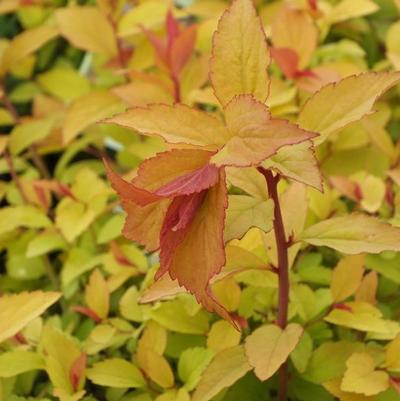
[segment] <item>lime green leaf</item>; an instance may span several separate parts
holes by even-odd
[[[342,377],[346,367],[346,360],[355,352],[363,351],[363,345],[360,343],[345,341],[340,341],[338,342],[328,342],[323,344],[313,352],[309,363],[303,377],[312,382],[317,383],[322,383]]]
[[[341,389],[345,391],[352,392],[369,396],[378,394],[388,389],[389,387],[389,377],[387,373],[383,371],[379,371],[375,370],[375,363],[372,357],[366,353],[354,353],[348,360],[346,364],[347,368],[342,381]]]
[[[89,92],[90,88],[90,83],[85,77],[81,75],[75,70],[71,68],[64,68],[56,67],[38,76],[37,81],[45,91],[58,98],[64,101],[70,101]]]
[[[6,352],[0,355],[0,377],[6,378],[15,376],[20,374],[26,372],[33,370],[41,370],[45,368],[45,364],[43,358],[38,354],[34,352],[26,351],[9,351],[11,352]]]
[[[263,326],[257,329],[246,338],[245,349],[250,365],[254,367],[256,376],[261,380],[266,380],[272,376],[287,359],[298,343],[303,332],[302,326],[293,323],[288,325],[283,331],[278,325],[271,325]]]
[[[41,228],[49,227],[51,225],[51,221],[48,218],[43,211],[33,206],[25,205],[16,206],[4,207],[0,210],[0,234],[3,234],[13,230],[18,227]]]
[[[355,76],[350,76],[337,83],[326,85],[318,92],[313,95],[306,103],[299,114],[298,123],[301,127],[307,130],[322,134],[314,140],[316,144],[320,144],[333,132],[355,121],[359,120],[365,115],[371,112],[374,103],[384,92],[400,81],[400,72],[384,72],[380,73],[368,72]]]
[[[156,322],[170,330],[182,333],[193,334],[204,334],[208,329],[208,315],[202,310],[201,310],[193,315],[190,315],[184,304],[179,300],[173,300],[175,301],[166,302],[150,311],[150,315]]]
[[[356,254],[364,252],[371,253],[379,253],[386,250],[400,251],[400,229],[389,224],[381,221],[376,218],[360,214],[351,214],[343,217],[335,217],[318,223],[306,229],[300,234],[299,239],[310,244],[318,246],[327,246],[344,253],[352,254]]]
[[[192,401],[209,401],[222,390],[232,385],[247,373],[251,368],[247,361],[244,350],[242,346],[236,346],[236,347],[225,349],[216,354],[214,358],[204,372],[195,392],[193,393]]]
[[[87,377],[94,383],[103,386],[122,388],[140,388],[145,386],[145,381],[139,369],[131,363],[125,360],[117,358],[113,358],[99,362],[94,364],[93,367],[87,370]]]
[[[271,231],[273,224],[273,203],[271,199],[264,200],[242,195],[231,195],[229,198],[229,205],[227,210],[226,223],[224,237],[226,242],[236,238],[242,238],[250,228],[257,227],[266,232]]]
[[[241,333],[232,326],[231,324],[224,320],[221,320],[214,323],[211,328],[208,334],[207,341],[207,347],[213,350],[218,351],[238,345],[241,337]]]
[[[54,292],[49,292],[35,291],[30,293],[24,292],[13,295],[2,295],[0,298],[0,342],[16,334],[31,321],[37,317],[60,298],[61,294]]]
[[[183,382],[186,390],[190,391],[194,389],[197,385],[201,377],[201,375],[207,366],[210,362],[214,355],[214,351],[204,348],[197,347],[195,348],[190,348],[185,350],[180,356],[178,364],[178,374],[180,378]]]

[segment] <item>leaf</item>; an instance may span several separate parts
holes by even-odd
[[[27,205],[21,205],[15,206],[3,207],[0,211],[0,235],[11,231],[19,227],[36,228],[43,228],[51,226],[51,222],[42,210],[33,206]]]
[[[400,229],[389,224],[372,217],[360,214],[351,214],[346,216],[332,218],[318,223],[306,229],[300,234],[299,239],[316,246],[327,246],[347,254],[356,254],[365,252],[370,253],[378,253],[387,250],[400,251]]]
[[[71,68],[66,68],[56,67],[38,76],[37,80],[41,87],[48,93],[64,101],[69,102],[89,92],[90,90],[90,83],[85,77],[75,70]]]
[[[303,373],[306,371],[309,362],[312,354],[313,348],[313,341],[311,336],[305,331],[299,341],[295,349],[291,352],[290,358],[298,372]]]
[[[169,330],[181,333],[190,334],[204,334],[208,329],[208,317],[204,310],[201,310],[194,314],[190,314],[183,303],[179,300],[175,300],[173,301],[165,302],[154,309],[150,311],[151,318],[161,325]]]
[[[178,373],[179,377],[182,381],[186,390],[190,391],[194,389],[197,385],[200,379],[203,372],[206,368],[212,359],[214,355],[213,351],[209,349],[198,347],[194,348],[189,348],[182,352],[179,358],[178,365]]]
[[[333,309],[324,319],[326,321],[333,324],[346,327],[365,332],[372,332],[384,334],[390,333],[390,321],[383,321],[381,311],[368,303],[360,302],[348,302],[342,307]]]
[[[272,376],[287,359],[298,343],[303,332],[302,326],[293,323],[288,325],[284,330],[274,324],[263,326],[257,329],[246,338],[245,345],[246,354],[250,365],[254,367],[256,376],[262,381],[266,380]]]
[[[390,371],[400,372],[400,334],[398,334],[393,341],[390,342],[386,350],[385,367]]]
[[[379,394],[389,388],[389,377],[387,373],[383,371],[375,371],[375,363],[372,357],[366,353],[354,353],[348,360],[346,364],[347,368],[342,381],[341,388],[342,390],[367,395],[367,396]]]
[[[76,99],[71,105],[66,114],[63,124],[63,140],[65,144],[70,142],[83,130],[89,126],[109,116],[121,111],[123,107],[118,97],[117,97],[108,91],[98,90],[84,95]]]
[[[388,59],[392,62],[396,69],[400,69],[400,47],[399,43],[397,39],[400,32],[400,22],[396,22],[390,26],[387,32],[385,42],[387,51],[387,55]]]
[[[207,339],[207,347],[213,350],[218,351],[236,346],[240,343],[241,333],[225,320],[219,320],[213,324],[208,334]]]
[[[354,255],[352,256],[348,256],[341,259],[333,271],[330,285],[333,301],[338,302],[342,301],[354,294],[360,285],[361,283],[364,271],[364,255]]]
[[[111,24],[107,18],[98,8],[89,6],[81,7],[71,6],[71,7],[59,9],[55,12],[56,19],[60,30],[61,35],[65,37],[74,46],[81,49],[103,54],[109,57],[114,57],[117,53],[116,39]]]
[[[45,119],[40,119],[27,121],[17,125],[10,133],[9,142],[8,142],[11,153],[15,155],[20,153],[26,149],[31,145],[42,140],[48,136],[51,132],[53,128],[55,120],[48,118]]]
[[[131,363],[125,360],[118,358],[112,358],[94,364],[91,368],[87,370],[87,377],[94,383],[103,386],[119,388],[139,388],[144,387],[146,383],[139,369]]]
[[[271,28],[271,39],[275,47],[289,49],[293,50],[299,57],[299,69],[302,70],[307,66],[314,51],[317,45],[318,35],[317,29],[309,15],[303,11],[288,7],[282,7],[282,9],[274,19]]]
[[[305,131],[301,129],[296,125],[284,120],[272,119],[268,109],[263,103],[257,101],[250,95],[240,95],[233,98],[225,107],[225,119],[229,134],[228,140],[224,146],[216,155],[211,158],[211,162],[215,163],[218,166],[227,165],[239,167],[245,167],[258,164],[275,154],[280,148],[286,145],[295,144],[314,138],[317,134]]]
[[[376,296],[378,285],[378,275],[376,271],[371,271],[363,277],[362,281],[355,294],[355,300],[357,301],[366,302],[375,305],[377,301]]]
[[[134,108],[105,120],[106,123],[114,123],[124,127],[134,129],[144,135],[157,136],[161,136],[167,143],[178,144],[182,143],[199,146],[208,146],[211,150],[224,143],[228,134],[222,122],[213,116],[182,104],[176,104],[172,106],[156,104],[143,108]]]
[[[0,75],[9,69],[16,66],[23,59],[30,54],[34,52],[44,45],[44,44],[58,35],[58,31],[55,27],[48,25],[41,25],[39,27],[27,30],[16,36],[5,51],[1,60],[0,69]]]
[[[328,84],[319,91],[314,94],[305,104],[300,112],[297,122],[304,129],[322,134],[314,140],[316,144],[320,144],[325,141],[330,134],[339,129],[351,123],[359,120],[364,116],[370,113],[375,102],[382,94],[400,81],[400,72],[383,72],[379,73],[371,72],[360,74],[346,78],[337,83]]]
[[[238,345],[238,346],[226,349],[217,353],[204,372],[200,381],[192,397],[192,401],[209,401],[223,389],[229,387],[252,369],[248,363],[242,346]]]
[[[311,141],[306,141],[302,143],[290,146],[285,146],[279,149],[275,155],[263,162],[263,167],[269,169],[277,170],[281,175],[313,187],[320,191],[323,191],[322,177]]]
[[[44,360],[40,355],[34,352],[26,351],[20,351],[16,350],[3,353],[0,356],[0,377],[5,378],[17,376],[17,375],[34,370],[41,370],[45,368]]]
[[[167,360],[163,356],[156,353],[153,349],[146,347],[139,347],[137,354],[137,360],[140,367],[146,374],[150,379],[163,388],[170,388],[174,386],[174,375],[170,366]]]
[[[16,334],[30,322],[43,313],[47,308],[53,304],[60,298],[61,293],[51,292],[33,291],[35,292],[22,292],[18,294],[8,295],[2,295],[0,298],[0,342]]]
[[[85,301],[88,307],[95,312],[97,316],[101,319],[107,318],[109,310],[109,290],[106,282],[103,276],[97,268],[91,275],[85,289]]]
[[[376,398],[371,396],[367,396],[359,394],[352,392],[346,392],[341,389],[341,379],[336,379],[323,383],[324,388],[329,391],[332,395],[336,397],[341,401],[376,401]]]
[[[213,41],[212,57],[210,63],[210,77],[216,96],[224,107],[235,95],[246,94],[251,94],[259,101],[264,103],[268,95],[269,89],[269,79],[267,71],[270,60],[265,34],[260,20],[257,16],[252,0],[235,0],[225,12],[219,21],[217,30],[214,34]]]
[[[41,344],[46,365],[46,370],[56,391],[59,391],[68,395],[72,395],[83,388],[85,380],[84,374],[80,377],[72,378],[71,372],[76,362],[81,356],[82,354],[76,341],[72,340],[69,336],[49,325],[44,327],[41,339]]]
[[[257,227],[266,232],[270,231],[273,226],[273,202],[270,198],[266,201],[243,195],[230,195],[226,219],[224,236],[225,242],[227,242],[235,238],[242,238],[250,228]]]
[[[339,4],[335,6],[332,10],[327,16],[329,23],[333,24],[341,22],[350,19],[367,15],[371,14],[379,10],[379,6],[375,2],[371,0],[342,0]]]
[[[342,377],[346,367],[346,362],[351,355],[355,352],[363,351],[363,345],[360,343],[345,341],[339,341],[337,342],[328,342],[324,343],[315,350],[312,355],[306,371],[303,375],[304,378],[314,383],[322,383]]]

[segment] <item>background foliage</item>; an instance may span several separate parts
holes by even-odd
[[[276,262],[272,236],[262,224],[270,209],[263,182],[245,173],[230,177],[231,194],[242,194],[240,188],[257,200],[250,205],[238,205],[253,214],[257,223],[242,239],[228,243],[226,273],[213,283],[213,290],[226,309],[246,319],[246,328],[240,334],[228,323],[202,309],[190,295],[165,288],[150,287],[159,262],[157,253],[146,254],[139,245],[121,237],[124,215],[106,179],[101,157],[107,155],[115,161],[115,168],[130,178],[141,161],[167,148],[161,139],[144,137],[127,129],[97,122],[132,106],[179,101],[206,111],[217,111],[218,105],[207,78],[212,35],[228,2],[216,0],[177,1],[157,0],[102,0],[96,1],[32,0],[0,0],[0,175],[0,270],[0,293],[19,293],[19,297],[0,297],[0,400],[38,399],[130,401],[204,401],[275,400],[276,377],[261,383],[250,370],[239,344],[262,323],[276,319],[277,277],[270,267]],[[290,319],[305,327],[305,333],[290,357],[290,396],[293,401],[391,401],[400,400],[400,323],[400,255],[394,251],[373,255],[344,256],[323,246],[303,246],[292,253]],[[361,72],[400,69],[400,4],[397,0],[258,1],[256,5],[272,47],[292,49],[290,56],[273,51],[271,94],[267,102],[274,116],[295,119],[303,102],[324,84]],[[324,177],[324,194],[294,181],[281,183],[282,205],[290,229],[296,235],[312,224],[347,211],[361,211],[400,226],[400,147],[400,92],[397,86],[377,102],[376,112],[331,134],[316,152]],[[228,227],[233,239],[237,234],[240,213],[231,217]],[[172,34],[175,19],[180,21],[181,36]],[[300,162],[292,171],[305,175]],[[24,321],[17,315],[23,310]]]

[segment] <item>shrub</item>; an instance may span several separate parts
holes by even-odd
[[[248,0],[222,1],[105,1],[65,4],[61,1],[4,0],[0,5],[2,35],[0,57],[1,99],[0,124],[5,134],[0,137],[1,173],[0,243],[3,254],[0,307],[0,393],[5,400],[36,399],[131,401],[337,400],[394,401],[400,398],[400,328],[398,307],[400,232],[397,213],[399,185],[399,73],[398,21],[400,5],[389,0],[261,2]]]

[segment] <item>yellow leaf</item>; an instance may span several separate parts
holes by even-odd
[[[30,120],[17,125],[10,133],[9,142],[10,151],[14,154],[17,154],[23,151],[27,148],[34,143],[44,139],[50,134],[53,128],[55,122],[54,119],[46,118],[47,119]]]
[[[364,271],[364,265],[365,259],[363,255],[351,255],[353,256],[348,256],[341,259],[333,271],[331,281],[331,290],[333,301],[338,302],[342,301],[354,294],[359,287],[360,286]]]
[[[229,195],[229,203],[227,211],[224,236],[225,242],[227,242],[235,238],[241,239],[251,227],[257,227],[266,232],[270,231],[273,226],[273,204],[272,200],[262,200],[248,196],[242,195]]]
[[[306,141],[302,143],[294,145],[285,146],[279,149],[275,155],[263,162],[263,166],[266,168],[271,168],[278,171],[281,175],[313,187],[322,192],[322,178],[317,159],[316,159],[311,141]]]
[[[54,38],[58,35],[58,31],[54,26],[42,25],[39,27],[27,30],[15,37],[9,46],[5,51],[2,58],[2,63],[0,67],[0,74],[15,66],[24,58],[38,49],[50,40]]]
[[[63,126],[63,139],[64,143],[68,143],[74,139],[80,132],[92,124],[123,110],[123,106],[118,97],[107,91],[100,90],[91,92],[76,99],[71,105],[66,114]]]
[[[6,14],[14,11],[18,9],[20,5],[20,0],[3,0],[0,5],[0,15],[2,14]]]
[[[376,218],[360,214],[351,214],[343,217],[335,217],[318,223],[305,229],[300,235],[298,239],[317,246],[327,246],[347,254],[357,254],[365,252],[370,253],[379,253],[386,250],[400,251],[400,229],[389,224],[381,221]]]
[[[90,83],[85,77],[72,68],[66,68],[56,67],[38,76],[37,81],[45,91],[58,98],[65,101],[70,101],[89,92],[90,88]]]
[[[256,100],[264,103],[268,95],[269,78],[267,72],[270,59],[264,31],[253,4],[252,0],[235,0],[219,21],[218,28],[213,37],[213,54],[210,64],[210,77],[217,97],[222,105],[226,105],[235,95],[246,94],[252,94]]]
[[[100,271],[97,269],[94,270],[89,279],[89,281],[85,289],[85,301],[87,306],[97,314],[101,319],[105,319],[108,315],[109,309],[109,299],[110,295],[107,283]]]
[[[377,398],[349,392],[342,391],[340,387],[341,383],[341,379],[336,379],[323,383],[323,385],[326,390],[336,397],[341,401],[376,401],[376,399]]]
[[[7,110],[3,108],[0,108],[0,126],[14,125],[15,121],[14,116]],[[4,151],[5,144],[5,140],[2,138],[7,138],[7,136],[2,136],[1,135],[2,139],[0,142],[0,155],[2,152],[2,148]],[[0,95],[1,97],[1,92]]]
[[[155,400],[156,401],[190,401],[190,397],[186,389],[180,388],[182,389],[168,391],[158,396]]]
[[[56,302],[60,298],[61,294],[56,292],[49,292],[35,291],[33,292],[22,292],[18,294],[8,295],[2,295],[0,298],[0,342],[18,333],[22,329],[31,321],[43,313],[48,307]]]
[[[251,367],[248,363],[242,346],[236,346],[218,352],[205,370],[195,391],[192,398],[192,401],[209,401],[223,389],[229,387],[251,370]]]
[[[16,350],[14,351],[6,352],[0,355],[0,377],[5,378],[9,377],[13,377],[22,373],[27,372],[33,370],[41,370],[45,368],[44,360],[40,355],[34,352],[26,351],[20,351]]]
[[[80,49],[100,53],[113,58],[117,53],[116,39],[111,24],[104,14],[98,8],[89,6],[81,7],[72,6],[67,8],[59,9],[55,12],[56,19],[60,30],[61,35],[65,37],[74,46]]]
[[[358,302],[349,302],[344,304],[345,308],[335,308],[323,319],[326,321],[333,324],[354,329],[359,331],[370,332],[385,334],[391,332],[391,322],[382,319],[382,313],[376,308],[368,303],[356,301]]]
[[[387,56],[391,62],[392,62],[396,69],[400,69],[400,44],[398,38],[400,35],[400,20],[390,26],[387,32],[386,38],[386,42]]]
[[[375,363],[372,357],[366,353],[355,353],[350,357],[346,363],[347,368],[341,384],[341,390],[348,392],[353,392],[369,396],[378,394],[388,389],[389,387],[389,377],[387,373],[383,371],[375,371]]]
[[[379,6],[375,2],[371,0],[343,0],[331,10],[326,17],[330,24],[334,24],[350,19],[367,15],[371,14],[379,10]]]
[[[150,379],[163,388],[169,388],[173,387],[174,383],[174,376],[171,368],[167,360],[163,356],[156,353],[153,349],[146,347],[140,347],[137,352],[137,361],[140,367],[146,374]]]
[[[15,206],[3,207],[0,211],[0,235],[11,231],[19,227],[38,228],[43,228],[51,226],[51,222],[43,211],[33,206],[27,205],[21,205]]]
[[[274,20],[271,27],[271,38],[275,47],[280,48],[287,48],[293,50],[299,57],[299,69],[303,69],[307,66],[314,51],[317,45],[318,35],[317,29],[312,19],[305,11],[296,9],[289,7],[283,7],[281,11]]]
[[[390,342],[387,348],[386,353],[386,368],[391,371],[399,372],[400,370],[400,334],[398,334],[392,342]]]
[[[283,330],[278,326],[273,324],[260,327],[246,338],[245,347],[246,352],[250,365],[254,367],[256,376],[262,381],[266,380],[272,376],[287,359],[298,343],[303,332],[302,328],[299,324],[291,323]]]
[[[237,330],[228,322],[224,320],[219,320],[213,324],[208,334],[207,339],[207,347],[216,351],[221,351],[221,350],[233,347],[239,344],[241,336],[241,333]]]
[[[360,285],[355,294],[356,301],[360,301],[369,303],[373,305],[376,304],[376,295],[378,284],[378,275],[376,271],[372,271],[365,275]]]
[[[94,383],[103,386],[119,388],[139,388],[144,387],[146,383],[139,369],[131,363],[125,360],[118,358],[112,358],[94,364],[93,367],[87,370],[87,377]]]
[[[121,37],[124,37],[136,34],[141,33],[141,26],[142,26],[148,29],[154,29],[159,27],[164,23],[167,12],[172,2],[169,0],[150,0],[145,2],[141,2],[130,9],[125,13],[123,15],[119,21],[118,28],[118,32]]]
[[[184,143],[199,146],[210,146],[214,148],[218,145],[223,145],[228,136],[228,134],[222,122],[213,116],[182,104],[177,104],[173,106],[161,105],[156,104],[143,108],[134,108],[106,120],[107,123],[114,123],[129,128],[134,129],[145,135],[155,136],[161,136],[167,143]]]
[[[298,124],[303,128],[307,130],[322,134],[314,140],[317,145],[321,143],[333,132],[355,121],[359,120],[365,115],[372,111],[372,107],[376,100],[386,91],[400,81],[400,72],[384,72],[378,73],[372,72],[368,72],[359,75],[351,76],[342,80],[337,83],[328,84],[315,94],[306,102],[301,111],[298,118]]]
[[[239,168],[227,167],[226,169],[228,182],[235,186],[240,188],[246,192],[250,195],[261,200],[265,200],[269,199],[267,191],[264,177],[258,172],[253,168]]]

